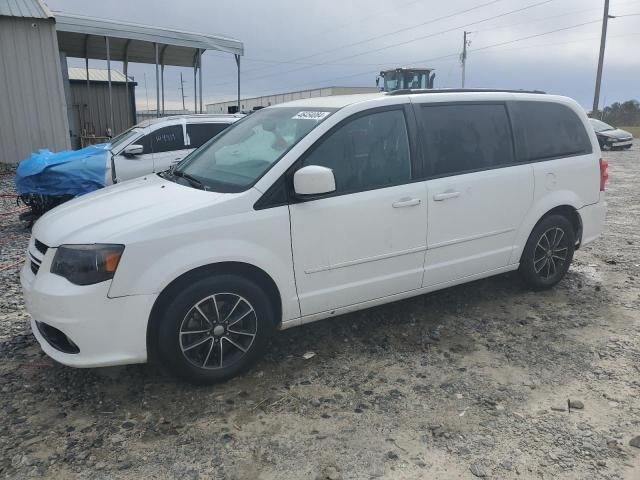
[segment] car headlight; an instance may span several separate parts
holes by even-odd
[[[75,285],[90,285],[112,279],[124,250],[124,245],[110,244],[94,244],[92,245],[62,245],[57,250],[51,266],[51,273],[62,276]]]

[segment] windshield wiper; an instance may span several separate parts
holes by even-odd
[[[189,183],[196,187],[206,191],[208,188],[200,181],[194,177],[186,173],[179,171],[174,170],[170,172],[174,177],[178,177],[186,179]]]

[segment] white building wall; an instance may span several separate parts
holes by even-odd
[[[256,107],[265,107],[290,101],[308,98],[338,95],[364,93],[372,93],[380,91],[375,87],[325,87],[321,88],[273,95],[241,99],[241,111],[246,112],[250,112]],[[206,113],[228,113],[228,107],[232,107],[237,105],[237,100],[209,104],[206,105]]]

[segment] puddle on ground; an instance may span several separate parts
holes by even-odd
[[[599,270],[597,265],[593,264],[578,264],[574,263],[571,267],[571,272],[582,276],[590,282],[597,283],[602,283],[603,279],[602,273]]]

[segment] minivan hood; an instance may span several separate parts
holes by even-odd
[[[126,233],[158,221],[163,221],[184,213],[225,201],[238,195],[204,191],[170,182],[154,174],[114,185],[74,199],[55,208],[39,219],[33,227],[33,236],[49,247],[57,247],[63,244],[106,243],[121,243]]]

